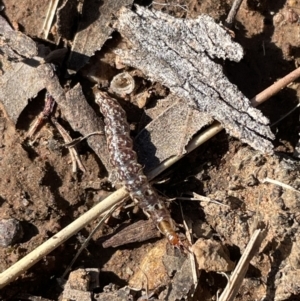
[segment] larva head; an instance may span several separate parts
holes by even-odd
[[[180,247],[181,243],[179,238],[176,232],[175,233],[175,228],[174,223],[172,219],[165,219],[161,221],[160,221],[157,226],[160,231],[168,240],[170,244],[176,247]]]
[[[183,241],[175,231],[175,228],[174,223],[172,219],[165,219],[159,222],[158,222],[157,226],[160,231],[168,240],[171,245],[185,252],[191,252],[191,246],[188,241],[184,240]]]

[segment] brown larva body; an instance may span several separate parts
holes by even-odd
[[[164,234],[172,245],[179,247],[181,243],[175,231],[174,223],[164,203],[151,186],[143,172],[142,167],[137,161],[137,157],[136,153],[133,149],[133,143],[129,133],[129,126],[126,119],[126,113],[120,106],[117,101],[109,96],[105,93],[97,91],[96,101],[100,107],[100,110],[104,117],[105,127],[105,131],[110,158],[111,163],[115,169],[118,177],[118,181],[124,185],[128,191],[131,197],[145,213],[148,217],[152,219],[162,234]]]

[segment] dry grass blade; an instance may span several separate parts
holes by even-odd
[[[243,281],[245,275],[248,269],[249,264],[252,258],[258,250],[261,244],[261,243],[265,236],[263,231],[257,228],[254,232],[242,256],[230,278],[228,283],[218,301],[233,301]]]
[[[230,206],[217,201],[212,199],[211,198],[200,195],[194,192],[191,194],[194,196],[190,197],[178,197],[175,199],[180,200],[196,201],[200,202],[213,203],[221,206],[230,207]]]
[[[107,198],[84,214],[65,228],[52,237],[47,241],[6,270],[0,274],[0,288],[4,287],[15,279],[56,248],[104,212],[119,202],[128,195],[124,187],[111,194],[108,198]],[[300,68],[298,68],[262,92],[255,96],[251,101],[253,106],[256,106],[265,101],[270,97],[278,92],[300,76]],[[187,151],[190,152],[208,140],[223,129],[219,123],[215,123],[211,127],[194,138],[187,147]],[[149,179],[152,179],[166,169],[179,160],[181,156],[179,157],[174,157],[160,165],[150,173]]]
[[[58,4],[59,4],[59,0],[51,0],[49,4],[47,15],[44,22],[43,29],[43,35],[45,39],[47,39],[54,19]]]
[[[271,127],[275,126],[277,124],[287,117],[291,114],[298,108],[300,107],[300,103],[299,102],[297,106],[296,106],[287,113],[285,114],[278,120],[272,124],[271,123]]]
[[[260,182],[265,183],[270,183],[284,188],[295,192],[298,193],[300,193],[300,191],[287,184],[281,182],[273,179],[267,178],[265,178]]]
[[[71,157],[72,163],[72,171],[74,174],[77,170],[77,166],[78,166],[80,170],[84,173],[87,171],[81,161],[79,154],[78,154],[76,148],[75,150],[74,146],[68,148]],[[58,122],[55,118],[51,118],[51,120],[58,130],[62,136],[66,144],[72,142],[72,139],[68,133]]]
[[[189,257],[191,265],[191,271],[193,279],[193,291],[192,296],[193,294],[197,288],[199,279],[200,278],[201,270],[197,269],[196,261],[193,252],[189,252]],[[180,208],[183,221],[183,224],[185,229],[186,237],[190,245],[191,245],[194,243],[192,237],[190,229],[192,229],[192,224],[190,220],[186,221],[184,217],[184,216],[181,203],[180,204]]]
[[[73,147],[82,141],[89,138],[90,137],[94,135],[101,135],[105,134],[101,131],[98,131],[91,133],[83,137],[76,138],[74,139],[70,142],[65,144],[64,146],[69,148],[72,147]]]

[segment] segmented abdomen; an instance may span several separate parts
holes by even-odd
[[[115,169],[119,180],[127,189],[131,197],[139,206],[155,223],[160,231],[167,237],[171,244],[179,247],[179,239],[174,229],[174,223],[168,211],[163,202],[159,197],[148,181],[142,170],[142,166],[137,161],[137,157],[136,153],[133,149],[133,143],[129,134],[130,130],[126,118],[126,114],[117,101],[106,94],[106,93],[98,91],[96,95],[96,101],[100,107],[100,110],[104,117],[105,127],[105,131],[110,158],[111,163]]]

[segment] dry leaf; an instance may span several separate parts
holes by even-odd
[[[11,66],[11,70],[6,72],[3,76],[0,77],[0,99],[2,103],[9,118],[15,123],[16,123],[19,116],[28,103],[28,99],[30,99],[36,96],[38,92],[44,88],[44,84],[40,79],[35,67],[29,65],[29,60],[25,60],[24,62],[12,63]]]
[[[69,69],[77,71],[85,65],[89,60],[90,56],[94,55],[96,50],[100,50],[113,31],[113,30],[109,25],[112,19],[114,13],[115,13],[123,6],[128,6],[132,4],[134,0],[119,0],[103,1],[85,0],[83,5],[82,14],[82,20],[80,24],[72,46],[72,51],[69,62]]]
[[[172,94],[165,99],[159,100],[155,108],[146,110],[146,113],[152,120],[138,135],[135,140],[135,143],[137,147],[139,160],[145,167],[145,172],[146,172],[152,169],[160,163],[172,156],[176,156],[185,153],[185,146],[196,132],[204,126],[210,124],[213,120],[209,115],[189,107],[185,101]]]
[[[10,60],[19,61],[25,58],[31,58],[37,55],[38,53],[37,47],[35,42],[29,37],[18,31],[13,30],[4,18],[0,15],[0,47],[1,53],[4,53]]]

